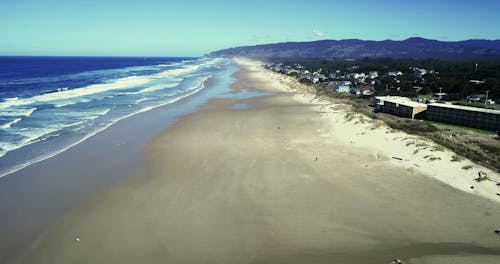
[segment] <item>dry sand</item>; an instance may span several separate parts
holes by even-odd
[[[150,143],[147,148],[147,176],[135,182],[114,187],[93,199],[91,203],[57,223],[34,247],[22,263],[325,263],[389,263],[395,258],[417,263],[500,263],[500,237],[492,232],[500,226],[500,205],[489,192],[500,189],[491,182],[476,183],[474,191],[468,188],[478,170],[487,171],[489,176],[496,177],[492,172],[474,165],[474,170],[465,171],[461,167],[471,162],[450,162],[452,153],[436,150],[432,143],[398,132],[394,133],[367,120],[352,115],[344,106],[318,100],[302,91],[303,87],[284,77],[264,71],[254,61],[236,60],[242,70],[236,76],[239,80],[234,86],[234,93],[247,89],[275,92],[272,96],[243,99],[215,99],[197,113],[186,116]],[[249,109],[235,109],[234,104],[246,104]],[[442,158],[433,161],[425,155]],[[402,161],[390,157],[402,157]]]

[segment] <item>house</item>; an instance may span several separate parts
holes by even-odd
[[[360,95],[365,96],[369,96],[374,94],[374,89],[368,86],[362,86],[364,87],[360,88]]]
[[[350,74],[349,75],[350,79],[351,79],[358,82],[363,82],[366,77],[366,74],[364,73],[352,73]]]
[[[397,71],[389,71],[391,72],[387,72],[387,74],[385,75],[394,77],[403,75],[404,74],[400,71],[395,72]]]
[[[370,71],[368,75],[369,78],[372,79],[378,78],[379,76],[377,71]]]
[[[448,104],[434,103],[428,105],[428,108],[426,114],[426,119],[433,121],[457,125],[493,131],[500,131],[500,110],[496,110],[464,106]]]
[[[343,85],[339,85],[334,88],[334,91],[341,93],[349,93],[351,88],[350,86]]]
[[[427,105],[422,103],[415,102],[410,99],[405,97],[393,96],[376,96],[375,99],[375,104],[376,110],[382,112],[402,117],[409,118],[423,118],[427,109]]]
[[[345,81],[343,82],[335,82],[333,87],[333,91],[341,93],[349,93],[351,88],[351,82]]]
[[[362,86],[364,87],[352,88],[349,92],[352,94],[354,94],[358,96],[369,96],[374,94],[374,89],[368,86]]]
[[[296,73],[296,74],[301,73],[297,70],[293,69],[286,69],[285,68],[284,73],[288,75]]]
[[[426,73],[427,75],[427,70],[423,69],[420,69],[416,67],[413,67],[413,72],[415,77],[420,78],[424,76]]]

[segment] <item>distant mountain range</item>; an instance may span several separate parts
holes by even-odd
[[[414,37],[399,41],[388,40],[380,41],[368,41],[356,39],[336,40],[324,40],[309,42],[291,42],[250,46],[238,47],[220,50],[207,55],[211,57],[234,57],[241,56],[259,59],[328,59],[341,58],[345,59],[350,58],[355,59],[367,57],[418,58],[459,59],[500,59],[500,40],[469,40],[452,42],[427,39]]]

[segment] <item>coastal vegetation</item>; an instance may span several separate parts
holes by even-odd
[[[345,96],[339,97],[337,93],[318,90],[317,93],[324,98],[329,98],[333,100],[341,100],[351,106],[354,111],[365,115],[373,119],[379,120],[393,129],[404,131],[410,134],[421,136],[429,139],[440,145],[445,147],[460,155],[486,167],[496,170],[500,169],[500,138],[494,132],[457,126],[397,117],[389,114],[381,113],[375,113],[370,105],[370,100],[353,96]]]
[[[318,96],[331,100],[339,100],[351,106],[352,110],[384,123],[393,129],[404,131],[410,134],[417,135],[429,139],[442,146],[462,156],[486,167],[496,170],[500,169],[500,138],[494,132],[458,126],[397,117],[386,113],[375,113],[370,105],[371,101],[369,98],[361,98],[356,96],[336,93],[328,90],[323,90],[320,85],[315,85]]]
[[[441,92],[447,94],[441,99],[459,101],[463,101],[462,104],[467,105],[467,96],[477,94],[485,94],[488,90],[488,98],[495,99],[500,98],[500,60],[486,61],[469,60],[465,61],[430,59],[363,58],[358,60],[297,60],[277,61],[287,65],[299,64],[313,72],[321,69],[321,73],[327,76],[334,74],[338,80],[344,80],[350,73],[361,72],[378,72],[379,77],[375,79],[374,90],[376,95],[395,95],[413,97],[432,97],[432,94]],[[415,69],[426,69],[423,75],[415,74]],[[471,105],[484,107],[484,102]],[[401,72],[395,77],[392,72]]]

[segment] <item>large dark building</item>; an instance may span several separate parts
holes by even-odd
[[[423,115],[427,109],[427,105],[425,104],[412,101],[409,98],[396,96],[379,96],[375,97],[376,103],[376,108],[378,111],[398,116],[402,117],[416,119],[423,118]]]
[[[425,117],[427,120],[475,128],[494,131],[500,131],[500,110],[485,109],[479,108],[455,105],[434,103],[428,105]]]

